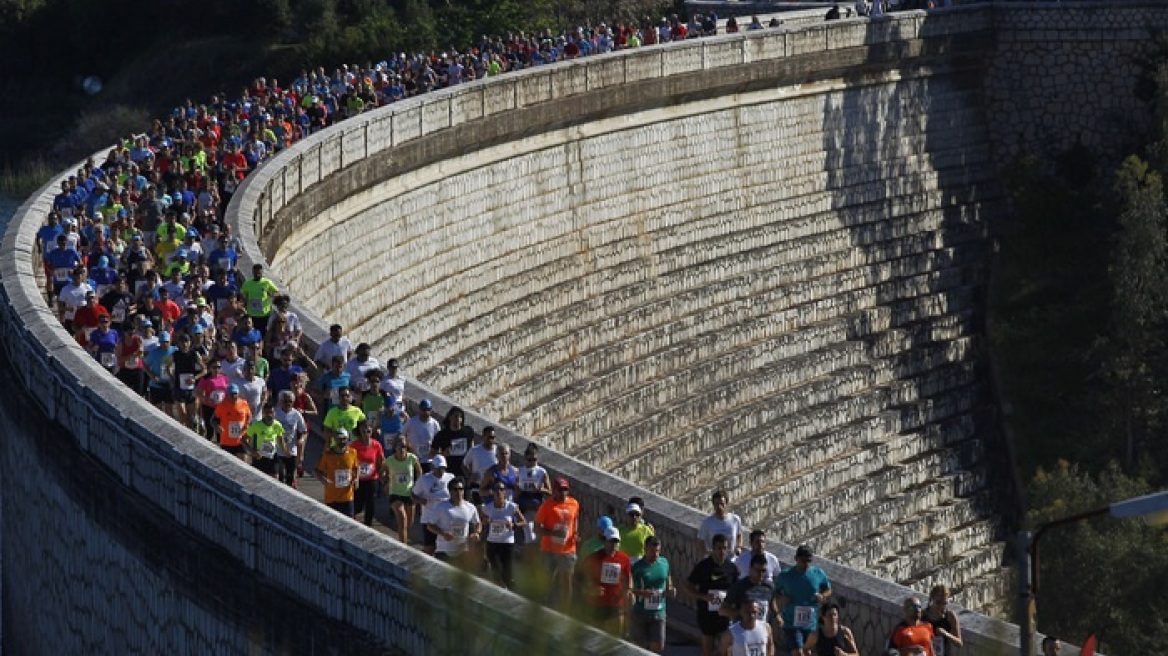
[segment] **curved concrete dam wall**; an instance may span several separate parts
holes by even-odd
[[[259,239],[294,298],[386,355],[396,355],[413,376],[464,406],[546,445],[682,504],[705,509],[715,488],[732,490],[734,510],[778,540],[812,543],[821,554],[886,578],[921,586],[943,581],[961,590],[963,603],[979,606],[1001,598],[995,505],[985,466],[993,435],[977,418],[987,399],[976,371],[979,296],[985,276],[986,216],[1001,209],[982,104],[980,67],[991,44],[984,10],[941,17],[909,17],[685,44],[586,62],[459,90],[336,128],[279,159],[255,181],[323,178],[266,219]],[[516,109],[490,107],[502,98]]]
[[[455,635],[457,648],[469,643],[511,651],[524,648],[530,653],[579,653],[638,653],[629,646],[615,646],[588,632],[583,635],[592,643],[577,649],[567,640],[532,646],[529,635],[519,634],[529,624],[513,621],[533,611],[505,593],[484,584],[461,590],[449,569],[336,516],[313,501],[278,486],[186,432],[106,376],[58,325],[44,306],[34,272],[33,238],[51,203],[55,180],[22,207],[6,234],[0,264],[0,339],[5,367],[4,388],[29,390],[5,395],[0,423],[6,431],[0,447],[0,525],[0,574],[3,578],[2,628],[4,653],[54,653],[70,648],[81,653],[312,653],[439,653],[451,646],[447,637]],[[471,156],[512,142],[518,156],[536,162],[538,148],[524,150],[520,134],[548,140],[557,129],[576,130],[584,137],[603,139],[615,129],[589,134],[584,126],[624,116],[663,111],[662,118],[629,124],[628,134],[653,129],[650,124],[695,120],[729,111],[744,117],[780,102],[760,95],[781,87],[800,103],[817,94],[824,108],[839,108],[840,117],[864,111],[858,106],[866,98],[965,97],[976,101],[976,78],[960,53],[981,61],[988,76],[981,81],[984,118],[967,127],[984,133],[987,120],[995,154],[1041,143],[1048,135],[1072,144],[1078,133],[1088,143],[1127,147],[1137,107],[1128,85],[1135,73],[1128,57],[1147,39],[1148,28],[1168,25],[1168,7],[1158,2],[1093,5],[1061,3],[1049,9],[1034,3],[985,6],[957,12],[906,15],[870,24],[844,22],[784,35],[754,35],[701,43],[699,56],[688,45],[592,60],[582,78],[559,77],[586,67],[570,65],[464,88],[446,95],[435,94],[364,117],[294,149],[288,156],[264,168],[241,196],[235,209],[245,212],[247,229],[257,226],[271,257],[293,230],[341,205],[324,190],[335,183],[349,185],[343,195],[360,204],[360,195],[396,174],[409,174],[441,160],[454,161],[464,144]],[[955,168],[976,173],[983,165],[942,165],[940,157],[924,148],[939,143],[917,123],[898,133],[909,139],[924,140],[917,155],[929,164],[899,172],[893,164],[875,164],[868,154],[861,160],[884,171],[886,180],[938,189],[920,195],[929,201],[918,211],[891,212],[890,216],[935,215],[940,208],[940,219],[920,229],[923,236],[943,239],[928,253],[981,249],[977,235],[994,202],[994,195],[978,196],[978,186],[967,187],[971,194],[938,203],[935,195],[955,188],[949,177]],[[934,291],[906,292],[911,276],[891,267],[899,259],[923,256],[924,251],[907,248],[902,258],[885,253],[890,278],[873,278],[869,285],[841,280],[850,289],[899,289],[890,309],[872,312],[870,297],[821,294],[822,299],[854,299],[854,310],[819,301],[825,323],[841,315],[872,318],[850,320],[843,334],[872,335],[873,346],[859,349],[864,359],[849,367],[867,366],[874,378],[884,365],[876,345],[899,329],[913,334],[914,324],[897,323],[895,307],[920,307],[914,299],[950,293],[955,302],[981,283],[978,264],[935,265],[937,273],[952,269],[971,276],[966,283],[936,282]],[[589,517],[637,492],[647,497],[650,518],[665,538],[669,558],[683,571],[698,557],[688,539],[704,514],[567,456],[549,452],[544,459],[549,467],[574,478],[574,490]],[[899,616],[899,600],[908,589],[826,560],[822,562],[846,603],[845,620],[856,629],[866,654],[875,651]],[[807,251],[807,263],[851,247],[857,262],[851,269],[866,270],[857,259],[878,251],[874,244],[902,239],[916,229],[906,223],[902,231],[862,238],[861,226],[884,226],[879,217],[840,212],[833,223],[826,204],[800,210],[812,227],[800,228],[794,214],[786,230],[825,235],[834,234],[835,251]],[[450,329],[434,324],[447,319],[433,310],[406,321],[395,317],[385,325],[406,326],[418,322],[420,333],[435,336],[437,362],[424,362],[425,349],[418,344],[381,343],[410,353],[410,370],[431,377],[448,376],[439,361],[453,360],[462,349],[437,339]],[[1004,645],[1016,644],[1015,629],[970,613],[962,616],[970,653],[1000,653]],[[725,485],[738,487],[739,496],[754,493],[746,477],[752,475],[748,462],[764,457],[748,450],[749,436],[732,446],[707,446],[733,462],[734,470],[725,470]],[[634,224],[649,227],[641,241],[620,237],[626,248],[637,249],[639,261],[662,263],[674,249],[660,247],[668,218],[662,214]],[[727,219],[727,232],[740,231],[743,251],[758,258],[769,244],[799,244],[798,248],[813,249],[818,239],[802,239],[792,232],[784,239],[754,234],[746,225]],[[956,332],[945,333],[944,314],[963,314],[955,304],[949,311],[919,319],[933,324],[928,343],[945,344],[945,357],[962,342],[976,341],[976,331],[953,319]],[[710,248],[728,252],[713,223],[702,224],[702,216],[676,202],[679,214],[673,230],[702,229],[709,235]],[[708,392],[693,402],[706,412],[729,403],[736,379],[706,379]],[[579,245],[594,244],[597,254],[618,237],[590,236],[605,229],[590,213],[578,219]],[[425,288],[439,308],[474,309],[447,292],[448,267]],[[691,208],[701,203],[736,202],[745,207],[766,203],[764,188],[741,201],[735,193],[689,195]],[[689,362],[669,377],[701,377],[718,368],[711,363],[718,352],[712,345],[710,355]],[[791,252],[783,263],[776,249],[773,270],[799,286],[832,274],[829,269],[818,275],[790,273]],[[790,313],[804,305],[794,304],[775,313],[790,325],[783,334],[797,335],[811,327],[813,317]],[[467,269],[481,259],[508,258],[516,263],[510,271],[501,268],[491,275],[518,277],[521,262],[507,247],[498,255],[486,250],[467,260]],[[618,405],[637,391],[610,377],[607,384],[622,391],[602,400],[613,405],[614,420],[631,410]],[[583,454],[583,445],[569,446],[566,437],[575,431],[554,431],[557,422],[572,420],[578,409],[547,425],[544,434]],[[684,291],[675,294],[679,317],[693,322],[716,311],[691,311]],[[852,184],[830,177],[817,183],[832,190],[821,203],[833,203]],[[555,410],[554,401],[538,413],[513,412],[514,423],[547,421]],[[808,448],[793,450],[788,458],[769,458],[772,467],[797,457],[819,457],[815,442],[803,437]],[[648,301],[607,320],[638,326],[640,307],[655,307]],[[555,232],[536,233],[539,222],[531,219],[531,243],[551,249]],[[594,368],[596,346],[581,341],[574,357]],[[854,137],[841,132],[836,142],[828,141],[818,116],[811,123],[826,151],[830,143],[843,144]],[[395,283],[409,285],[426,268],[403,265]],[[965,220],[952,217],[956,206],[978,214],[969,218],[974,235],[960,236]],[[468,335],[498,334],[485,317],[465,329]],[[845,148],[832,154],[841,169],[855,169],[852,151]],[[857,348],[836,329],[822,338],[842,349]],[[674,410],[656,421],[668,421],[691,410],[665,398],[659,403]],[[669,105],[695,107],[699,100],[710,101],[709,109],[667,115]],[[905,145],[888,145],[889,159],[913,162]],[[384,292],[387,299],[402,300],[406,295],[372,282],[359,288]],[[970,356],[955,354],[949,365],[935,364],[921,371],[967,366]],[[696,262],[716,261],[719,256],[695,254],[684,237],[676,236],[678,248],[689,248]],[[888,505],[912,503],[912,488],[885,498]],[[697,433],[679,429],[672,442],[679,452]],[[586,167],[580,162],[568,168],[572,184],[582,184]],[[322,337],[321,319],[305,311],[310,335]],[[894,405],[880,414],[893,426],[906,420]],[[724,97],[733,94],[751,95],[741,110],[734,110]],[[680,133],[670,149],[663,149],[662,159],[686,151]],[[762,521],[770,521],[741,497],[735,505]],[[436,394],[434,389],[411,381],[408,395]],[[666,280],[679,266],[660,266],[651,281]],[[798,136],[785,126],[786,143],[770,139],[776,148],[793,146]],[[591,269],[611,269],[611,275],[637,275],[596,260]],[[673,190],[657,197],[660,208],[687,191]],[[429,248],[431,239],[446,236],[437,226],[428,240],[413,239],[417,248]],[[705,333],[733,332],[732,324],[706,324]],[[357,335],[376,336],[372,319],[356,327]],[[573,630],[548,615],[537,626]],[[945,393],[923,384],[909,383],[930,398]],[[1068,101],[1045,106],[1037,98],[1052,93]],[[931,52],[936,66],[931,73],[916,55]],[[582,335],[599,335],[584,318],[575,330]],[[958,408],[953,415],[980,428],[968,410]],[[564,385],[565,393],[585,389],[587,380]],[[340,269],[317,281],[324,287],[345,272]],[[925,425],[925,432],[942,432],[943,419]],[[817,542],[823,534],[777,535],[792,541],[810,535]],[[737,305],[748,318],[738,323],[748,326],[750,306],[743,300]],[[522,445],[523,437],[504,430],[504,439]],[[789,562],[790,547],[778,545],[775,552]],[[791,347],[778,345],[787,361],[794,362]],[[842,89],[840,80],[861,90],[858,96]],[[745,266],[730,257],[720,263],[728,268]],[[612,461],[619,467],[635,458],[619,455]],[[760,340],[775,340],[760,322]],[[1109,121],[1112,111],[1124,115],[1124,124]],[[881,189],[870,180],[856,184],[877,192]],[[480,394],[474,386],[458,382],[467,394]],[[515,378],[501,391],[520,386],[525,378]],[[485,394],[476,403],[485,408],[494,400]],[[486,115],[490,118],[461,130],[465,123]],[[591,252],[580,249],[579,260],[593,261]],[[750,404],[742,403],[740,416],[751,417]],[[573,149],[568,141],[541,147]],[[482,159],[484,170],[498,169],[499,164]],[[595,283],[597,289],[618,289],[615,283]],[[467,242],[459,233],[445,247]],[[900,435],[887,429],[891,449]],[[980,433],[962,441],[970,444],[984,440]],[[819,85],[802,94],[796,84]],[[242,606],[253,611],[245,617],[234,611]],[[618,308],[619,295],[603,297]],[[526,357],[536,357],[543,349],[530,348]],[[750,171],[749,164],[735,165],[734,171]],[[514,305],[501,295],[500,309]],[[562,314],[548,313],[550,320],[564,321]],[[572,375],[570,369],[556,365],[562,376]],[[882,394],[889,395],[895,385],[885,383]],[[1105,89],[1097,94],[1084,93],[1087,87]],[[891,65],[899,56],[906,59],[903,66]],[[766,141],[770,134],[753,135],[754,140]],[[808,343],[807,354],[823,352]],[[587,93],[608,86],[608,94]],[[832,266],[847,272],[837,257]],[[297,294],[309,295],[301,281]],[[561,284],[541,289],[569,290]],[[575,93],[571,102],[554,102]],[[603,219],[616,231],[619,222]],[[889,468],[906,466],[889,459]],[[609,251],[606,262],[621,257]],[[418,179],[417,188],[434,184]],[[849,200],[846,205],[864,205],[863,201]],[[492,419],[477,414],[478,424]],[[543,260],[525,266],[534,271]],[[825,396],[823,402],[845,407]],[[632,468],[622,470],[627,477],[635,475]],[[490,375],[496,370],[475,364]],[[354,217],[356,209],[337,217]],[[840,506],[845,519],[851,509]],[[656,379],[646,374],[643,385]],[[291,217],[293,207],[304,214]],[[630,294],[640,288],[626,284]],[[582,266],[581,279],[591,270]],[[591,368],[594,377],[605,370]],[[1104,55],[1092,57],[1093,47]],[[381,168],[361,164],[365,159]],[[952,107],[942,112],[959,115]],[[717,152],[694,155],[717,157]],[[739,449],[736,460],[728,451]],[[877,105],[867,109],[888,112]],[[555,178],[541,184],[560,184]],[[927,531],[927,521],[916,526]],[[642,171],[625,174],[633,179]],[[656,486],[656,477],[644,484]],[[911,351],[900,356],[912,360]]]

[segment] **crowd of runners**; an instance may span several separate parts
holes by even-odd
[[[859,650],[831,597],[831,585],[806,546],[799,547],[794,566],[783,571],[759,529],[748,533],[720,491],[712,499],[714,510],[697,536],[706,555],[678,584],[640,499],[630,499],[620,518],[601,517],[593,530],[580,533],[579,509],[566,478],[553,478],[539,463],[539,450],[531,445],[517,462],[489,425],[476,435],[458,407],[438,419],[425,398],[408,415],[397,361],[378,362],[367,344],[353,345],[339,325],[331,326],[329,339],[310,353],[303,348],[301,324],[287,297],[256,265],[246,272],[239,267],[240,244],[222,214],[238,183],[262,161],[310,133],[350,116],[427,91],[564,59],[717,34],[718,17],[697,15],[685,22],[675,16],[633,25],[584,27],[558,34],[513,34],[487,39],[461,52],[398,54],[376,64],[304,71],[286,87],[262,77],[236,95],[218,94],[205,104],[188,102],[64,180],[36,242],[44,267],[46,298],[64,326],[104,369],[183,425],[288,486],[297,487],[306,475],[320,480],[326,505],[372,526],[376,500],[388,498],[395,536],[408,545],[420,532],[425,552],[514,588],[522,576],[546,575],[550,581],[548,603],[561,608],[579,604],[597,625],[660,653],[665,644],[665,618],[668,601],[684,594],[695,601],[704,654],[858,654]],[[957,617],[947,609],[948,590],[934,589],[925,608],[914,598],[905,602],[906,619],[889,640],[896,653],[941,655],[962,642]],[[324,439],[322,455],[305,470],[305,457],[310,431]],[[765,29],[755,18],[744,29]]]

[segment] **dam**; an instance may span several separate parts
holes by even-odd
[[[809,542],[832,563],[825,564],[866,652],[879,646],[897,617],[898,599],[935,581],[955,586],[965,607],[996,609],[1003,601],[1001,514],[1013,496],[980,356],[992,226],[1008,214],[996,172],[1017,152],[1081,142],[1108,151],[1139,137],[1136,107],[1130,77],[1114,74],[1147,37],[1147,26],[1168,24],[1163,4],[997,3],[682,43],[547,67],[436,93],[357,117],[294,146],[249,178],[230,208],[253,261],[266,261],[294,298],[312,340],[334,321],[406,366],[410,395],[471,408],[474,423],[500,423],[505,441],[547,445],[547,466],[569,476],[588,516],[640,493],[673,561],[684,571],[698,558],[692,538],[712,489],[731,489],[733,510],[783,543]],[[149,590],[171,576],[101,510],[134,505],[160,527],[150,535],[182,534],[220,555],[226,574],[260,598],[278,592],[293,604],[284,617],[314,610],[338,642],[415,653],[438,644],[412,617],[398,617],[407,599],[428,598],[437,612],[453,601],[447,569],[354,526],[213,451],[112,383],[51,321],[32,277],[32,238],[52,197],[46,190],[24,205],[5,239],[3,337],[10,370],[64,445],[75,443],[109,492],[90,503],[86,563],[66,578],[98,591],[108,577],[146,563],[135,589]],[[233,651],[250,644],[278,652],[275,638],[240,631],[224,613],[208,612],[215,587],[188,586],[154,604],[135,604],[115,620],[94,595],[76,603],[79,625],[126,626],[109,639],[139,652],[194,644]],[[72,590],[60,568],[39,568],[21,545],[41,544],[37,556],[60,560],[69,543],[59,525],[9,500],[31,494],[28,481],[4,477],[5,638],[50,634],[42,613]],[[972,613],[962,616],[973,654],[1016,642],[1016,629]],[[66,472],[87,471],[59,461],[38,472],[69,517],[81,497]],[[473,582],[463,597],[488,619],[503,593]],[[20,440],[3,450],[6,473],[21,461]],[[598,652],[629,649],[595,637]],[[41,593],[11,598],[9,583]]]

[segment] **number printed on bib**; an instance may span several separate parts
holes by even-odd
[[[268,458],[274,458],[276,451],[276,445],[274,441],[266,441],[260,445],[260,452],[263,457]]]
[[[494,538],[505,538],[508,531],[507,520],[492,520],[490,524],[489,533],[489,537]]]
[[[564,545],[567,541],[567,524],[556,524],[553,528],[553,535],[551,538],[551,543],[558,545]]]
[[[104,367],[108,368],[112,368],[116,366],[117,360],[116,354],[112,352],[104,352],[100,354],[101,359],[101,363]]]
[[[334,472],[334,485],[339,488],[348,487],[352,484],[352,472],[348,469],[339,469]]]
[[[254,298],[249,300],[248,307],[250,312],[256,315],[262,314],[263,310],[263,298]]]
[[[195,385],[194,380],[194,374],[187,373],[179,374],[180,390],[193,390]]]
[[[225,397],[225,391],[221,390],[214,390],[210,393],[209,397],[212,405],[218,405],[224,401]]]
[[[711,612],[718,612],[726,597],[726,591],[722,590],[711,590],[710,593],[712,597],[712,600],[708,602],[708,610]]]
[[[812,606],[796,606],[794,610],[794,624],[795,628],[807,630],[811,630],[816,628],[816,609]]]
[[[362,478],[367,478],[373,475],[374,467],[372,463],[363,462],[359,464],[359,473]]]
[[[229,436],[235,439],[239,439],[243,436],[244,427],[242,422],[230,422],[228,426],[228,432]]]
[[[406,485],[410,484],[410,479],[411,477],[409,472],[400,472],[396,474],[396,482],[401,485]]]
[[[463,438],[451,440],[451,448],[450,453],[452,456],[459,457],[465,456],[467,452],[467,440]]]
[[[662,591],[658,590],[654,590],[649,596],[644,597],[643,606],[646,611],[657,611],[662,608],[664,595]]]
[[[620,563],[606,562],[602,564],[600,576],[600,583],[607,585],[614,585],[619,582],[622,567]]]
[[[765,645],[760,643],[751,643],[746,645],[746,648],[748,656],[765,656]]]

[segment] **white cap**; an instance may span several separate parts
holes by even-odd
[[[619,529],[614,526],[605,529],[604,533],[604,537],[606,541],[611,540],[615,540],[619,541],[621,538],[620,534]]]
[[[626,514],[633,513],[642,514],[642,509],[637,503],[631,503],[626,507],[625,512]]]
[[[431,461],[431,468],[446,468],[447,464],[446,459],[441,455],[435,455]]]

